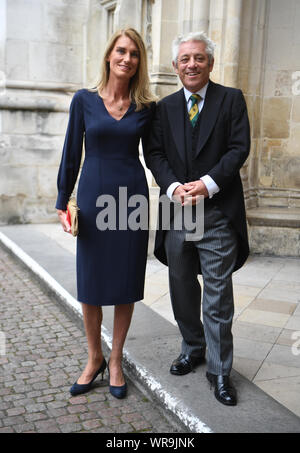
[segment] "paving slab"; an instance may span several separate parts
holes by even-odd
[[[300,417],[300,395],[299,391],[300,379],[300,374],[299,376],[287,377],[277,379],[273,379],[264,381],[255,381],[258,386],[263,390],[267,390],[268,394],[273,395],[276,400],[281,402],[284,405],[288,405],[293,408],[294,413],[298,414]],[[287,385],[289,388],[289,393],[284,391]]]
[[[250,380],[251,381],[253,381],[255,377],[261,368],[263,364],[263,360],[257,360],[246,358],[241,357],[234,355],[233,364],[233,368],[243,376]]]
[[[297,356],[293,351],[293,350],[290,346],[275,344],[272,348],[267,357],[265,361],[267,363],[271,363],[284,365],[288,367],[293,367],[300,368],[300,358],[299,351],[300,353],[300,348],[298,345],[297,352]]]
[[[272,363],[265,362],[262,366],[259,371],[256,375],[254,381],[256,382],[260,381],[264,381],[288,377],[296,377],[300,376],[300,368],[292,367],[287,367],[285,366]]]
[[[238,339],[243,338],[251,340],[255,339],[256,341],[270,343],[274,344],[280,335],[282,329],[277,327],[272,326],[268,326],[246,322],[243,322],[239,320],[233,324],[233,328],[232,330],[234,338]]]

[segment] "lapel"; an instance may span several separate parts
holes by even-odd
[[[209,82],[205,98],[204,106],[202,111],[200,128],[198,141],[196,151],[196,157],[200,153],[208,139],[211,133],[217,119],[220,109],[221,104],[225,95],[225,91],[222,86],[210,81]]]
[[[182,161],[185,165],[186,156],[185,158],[185,148],[184,125],[185,118],[184,116],[185,112],[184,108],[185,104],[184,92],[182,87],[182,89],[175,93],[169,99],[166,105],[167,109],[168,120],[169,120],[174,141]]]

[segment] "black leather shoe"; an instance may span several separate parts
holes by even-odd
[[[170,373],[174,375],[184,375],[189,373],[192,372],[195,367],[205,362],[205,356],[198,357],[184,354],[180,354],[178,358],[173,361],[170,369]]]
[[[125,398],[127,394],[127,384],[125,381],[125,384],[121,386],[113,386],[109,384],[109,390],[112,395],[116,398],[121,399]],[[108,363],[108,368],[107,366],[109,378],[110,379],[109,365],[109,361]]]
[[[235,388],[230,383],[229,376],[216,375],[206,372],[206,376],[208,380],[214,388],[214,392],[216,399],[220,402],[225,405],[231,406],[235,406],[237,403],[237,397]]]

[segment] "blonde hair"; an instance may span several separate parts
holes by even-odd
[[[137,46],[139,53],[139,62],[137,70],[130,82],[130,93],[131,101],[136,104],[136,111],[142,110],[145,106],[149,107],[151,102],[156,100],[155,96],[151,93],[149,80],[147,58],[146,49],[142,38],[136,30],[132,28],[125,28],[117,31],[113,34],[108,43],[103,57],[100,78],[96,86],[92,91],[97,91],[99,95],[108,83],[110,71],[110,64],[107,60],[115,45],[118,38],[122,36],[126,36],[132,40]]]

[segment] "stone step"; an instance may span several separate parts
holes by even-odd
[[[247,218],[250,226],[268,226],[277,227],[296,228],[300,228],[300,208],[289,208],[267,207],[260,207],[247,210]]]

